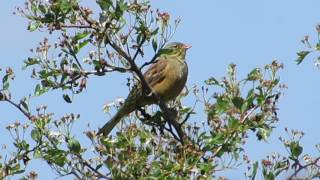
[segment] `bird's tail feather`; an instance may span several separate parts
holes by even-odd
[[[134,111],[134,101],[130,100],[132,98],[129,98],[129,100],[125,102],[125,103],[112,118],[112,119],[107,122],[100,130],[99,128],[98,134],[104,134],[102,135],[107,136],[112,130],[123,118],[124,117],[129,114],[133,111]]]

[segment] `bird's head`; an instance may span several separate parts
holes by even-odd
[[[180,60],[184,60],[186,55],[186,51],[190,48],[192,47],[189,45],[178,42],[173,42],[168,44],[164,47],[164,48],[160,50],[160,57],[169,57],[176,58]]]

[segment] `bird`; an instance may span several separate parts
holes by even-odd
[[[155,61],[150,66],[144,74],[143,74],[146,81],[151,89],[158,97],[165,102],[175,99],[181,92],[185,86],[187,80],[188,74],[188,68],[187,64],[185,60],[187,50],[192,46],[179,42],[171,42],[164,46],[159,52],[159,54]],[[132,112],[143,106],[155,104],[159,101],[157,97],[145,95],[142,91],[142,86],[140,82],[131,91],[126,99],[115,115],[101,128],[98,131],[98,135],[102,134],[106,137],[113,129],[123,118],[127,116]]]

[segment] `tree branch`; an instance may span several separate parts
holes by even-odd
[[[32,115],[28,112],[23,109],[22,109],[20,105],[15,103],[9,99],[7,98],[5,98],[5,102],[6,101],[15,107],[21,112],[22,112],[24,116],[25,116],[30,120],[32,120]]]
[[[310,163],[303,166],[298,166],[300,167],[296,170],[295,171],[288,179],[289,180],[293,180],[295,176],[296,177],[297,176],[299,172],[309,167],[310,166],[316,165],[316,167],[319,160],[320,162],[320,157],[317,158]]]

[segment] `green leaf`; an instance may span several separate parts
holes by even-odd
[[[115,12],[116,19],[120,19],[123,15],[125,10],[126,12],[127,8],[127,4],[128,3],[124,2],[124,0],[117,0],[119,1],[115,1],[117,2]]]
[[[225,141],[225,137],[223,133],[218,133],[213,135],[211,140],[210,143],[211,144],[217,145],[221,144]]]
[[[262,94],[260,94],[257,98],[257,102],[259,105],[263,105],[265,103],[266,97]]]
[[[99,170],[103,165],[104,164],[98,164],[95,169],[95,170]]]
[[[74,39],[77,41],[82,39],[86,37],[91,33],[88,32],[80,32],[75,35],[77,36],[74,36]]]
[[[24,109],[25,110],[29,112],[28,103],[27,104],[28,99],[26,98],[24,98],[20,100],[20,104]]]
[[[45,5],[41,4],[40,3],[38,7],[41,12],[45,14],[47,13],[47,9]]]
[[[59,0],[60,5],[59,7],[60,11],[64,13],[65,14],[69,13],[72,9],[72,3],[70,1],[66,0]]]
[[[265,140],[270,136],[272,129],[273,128],[263,128],[259,129],[259,130],[256,135],[259,141],[260,140]]]
[[[30,145],[24,140],[22,140],[22,141],[14,145],[18,148],[24,150],[28,150]]]
[[[21,68],[25,69],[29,66],[36,65],[34,64],[39,64],[39,63],[38,59],[34,58],[30,58],[30,56],[28,59],[23,62],[25,63],[24,66]]]
[[[68,139],[68,146],[69,150],[73,153],[77,153],[76,154],[80,153],[81,147],[81,146],[78,140],[77,140],[73,138],[72,137],[69,141]]]
[[[257,160],[253,165],[251,177],[251,180],[254,180],[257,173],[258,165],[259,165]]]
[[[49,91],[50,88],[46,87],[43,88],[43,86],[42,88],[40,84],[37,84],[35,88],[34,95],[36,96],[40,96],[45,93]]]
[[[42,153],[40,149],[36,149],[33,154],[33,158],[37,159],[42,157]]]
[[[250,81],[255,81],[261,79],[262,77],[261,69],[260,68],[256,68],[250,72],[247,77],[247,80]]]
[[[159,30],[159,27],[156,28],[156,29],[151,32],[151,36],[153,36],[157,34]]]
[[[152,39],[152,46],[155,53],[157,50],[157,43],[156,39]]]
[[[276,170],[274,174],[276,175],[274,176],[278,176],[281,172],[286,171],[289,166],[288,165],[289,161],[287,160],[283,160],[285,161],[281,161],[277,162],[275,166],[274,167],[275,171]]]
[[[233,129],[234,130],[238,129],[239,125],[239,120],[235,118],[231,117],[230,117],[228,121],[228,124],[229,128]]]
[[[205,172],[206,173],[212,170],[214,167],[212,163],[201,163],[197,164],[198,168],[202,171],[200,172]]]
[[[233,97],[232,102],[237,109],[241,110],[243,103],[244,105],[244,100],[240,97]]]
[[[36,141],[37,142],[39,142],[41,140],[42,136],[41,132],[37,129],[33,129],[31,132],[31,135],[32,139]]]
[[[296,63],[299,65],[311,51],[299,51],[298,53],[297,51],[298,58],[296,59]]]
[[[97,2],[101,9],[105,11],[108,11],[109,9],[112,5],[112,0],[97,0]]]
[[[64,94],[63,95],[63,99],[68,103],[72,103],[72,101],[70,97],[68,96],[70,95]]]
[[[255,96],[254,89],[250,89],[248,92],[246,99],[243,104],[241,110],[241,112],[245,112],[246,111],[250,108],[252,108],[254,104],[253,103],[255,99]]]
[[[227,100],[222,97],[218,97],[217,99],[216,106],[216,112],[219,114],[224,113],[228,108],[229,110],[229,104],[228,100]]]
[[[191,110],[192,112],[192,108],[190,107],[183,107],[185,108],[181,108],[180,111],[181,114],[185,114],[190,112]]]
[[[265,175],[265,180],[275,180],[275,177],[273,173],[271,172],[270,171],[267,175],[266,177]]]
[[[63,150],[57,149],[49,149],[47,153],[44,157],[46,160],[57,165],[61,167],[65,165],[66,161],[67,161],[66,154]]]
[[[11,175],[20,174],[25,172],[25,170],[24,169],[20,169],[20,165],[18,163],[15,167],[11,167],[9,171]]]
[[[3,77],[2,81],[3,85],[3,90],[8,90],[10,85],[10,80],[9,82],[11,74],[7,74]]]
[[[82,42],[81,42],[75,46],[74,53],[75,54],[76,54],[85,46],[89,43],[89,40],[87,40]]]
[[[205,83],[208,85],[216,85],[221,86],[220,82],[213,77],[212,77],[207,80],[205,80]]]
[[[32,32],[36,30],[40,27],[41,23],[42,22],[37,21],[33,21],[29,23],[28,29],[31,33]]]
[[[294,160],[297,159],[298,159],[298,158],[301,154],[303,151],[303,147],[299,145],[299,142],[294,141],[292,142],[291,142],[289,146],[291,154],[291,156]]]

